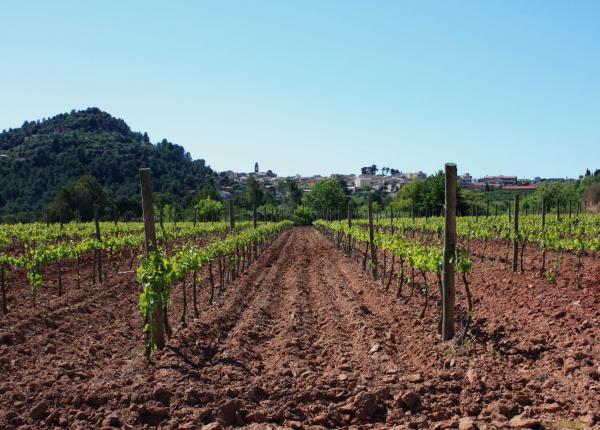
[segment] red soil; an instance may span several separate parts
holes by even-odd
[[[600,418],[600,306],[599,263],[587,264],[582,289],[575,289],[568,279],[553,285],[536,273],[516,274],[490,262],[476,264],[470,282],[474,297],[474,339],[461,349],[453,342],[441,342],[437,334],[438,302],[435,293],[424,318],[418,318],[424,298],[417,293],[408,305],[396,299],[395,288],[386,291],[314,229],[298,228],[283,234],[242,277],[229,285],[213,306],[207,306],[204,284],[201,315],[182,330],[175,327],[181,308],[181,287],[174,289],[171,319],[175,332],[166,349],[154,354],[150,363],[144,358],[141,319],[137,313],[138,286],[133,273],[117,275],[112,269],[104,285],[91,288],[87,277],[78,291],[74,286],[72,264],[66,270],[66,295],[57,299],[48,288],[33,306],[22,274],[12,275],[8,316],[0,317],[0,428],[77,428],[122,427],[200,428],[209,422],[221,427],[356,428],[486,428],[592,428]],[[460,283],[458,305],[464,309]],[[89,273],[89,260],[81,273]]]

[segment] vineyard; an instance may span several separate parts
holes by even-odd
[[[146,223],[108,222],[0,225],[1,308],[0,312],[1,428],[227,428],[231,427],[338,428],[563,428],[576,429],[593,428],[600,418],[600,288],[600,216],[587,214],[558,217],[539,215],[469,216],[456,218],[456,250],[445,260],[445,217],[384,217],[353,220],[351,209],[347,220],[316,220],[312,227],[293,227],[292,222],[234,222],[160,222],[149,231]],[[450,322],[442,316],[447,269],[457,284]],[[444,342],[448,327],[457,332]]]

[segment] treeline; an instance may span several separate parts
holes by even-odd
[[[368,197],[372,197],[375,214],[393,210],[396,216],[438,216],[443,213],[445,176],[442,171],[422,180],[416,180],[405,186],[395,197],[383,191],[359,190],[352,195],[340,179],[328,179],[320,181],[307,191],[302,190],[294,180],[289,178],[279,183],[277,188],[264,188],[251,176],[245,186],[235,184],[233,194],[228,194],[225,201],[214,182],[206,182],[198,191],[187,193],[183,199],[171,192],[154,192],[157,217],[166,221],[190,220],[207,221],[225,220],[229,215],[229,198],[233,203],[236,219],[249,220],[255,216],[260,220],[270,220],[293,219],[297,225],[306,225],[318,218],[332,219],[345,218],[349,207],[354,217],[366,215]],[[92,220],[97,207],[103,220],[140,220],[142,213],[139,192],[132,195],[115,197],[93,176],[85,175],[80,178],[61,187],[47,207],[46,215],[51,222],[76,220],[87,221]],[[547,212],[589,210],[596,210],[600,199],[600,171],[593,175],[588,175],[573,183],[550,183],[541,185],[535,192],[522,196],[522,211],[538,214],[544,201]],[[514,191],[473,191],[459,188],[457,199],[457,211],[459,215],[505,214],[514,198]]]
[[[217,221],[225,219],[229,216],[229,198],[233,201],[236,219],[249,220],[255,216],[260,220],[296,219],[297,224],[310,224],[313,212],[303,205],[303,192],[291,178],[281,182],[277,189],[264,189],[254,178],[250,178],[247,185],[243,187],[238,184],[234,193],[229,195],[225,200],[213,182],[207,182],[196,192],[188,193],[184,199],[170,192],[154,192],[153,196],[157,218],[166,221],[195,220],[200,221]],[[141,200],[138,192],[132,195],[113,198],[94,176],[86,175],[61,187],[47,207],[44,215],[49,222],[88,221],[93,220],[95,208],[102,220],[139,220],[142,216]]]
[[[445,174],[441,171],[422,180],[415,180],[404,187],[394,196],[386,192],[377,190],[360,190],[350,195],[343,182],[333,179],[320,181],[305,195],[304,202],[311,210],[314,217],[329,219],[346,218],[349,203],[354,216],[366,216],[367,200],[371,196],[375,213],[393,210],[396,216],[439,216],[443,213],[445,190]],[[571,182],[550,182],[542,184],[533,192],[521,194],[521,210],[530,213],[540,213],[543,201],[547,212],[561,211],[565,214],[569,209],[573,212],[586,210],[598,212],[600,208],[600,168],[592,174],[588,171],[578,180]],[[457,212],[459,216],[505,214],[512,204],[516,191],[501,190],[487,191],[467,190],[458,185],[457,204]]]

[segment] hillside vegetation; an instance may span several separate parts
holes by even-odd
[[[61,114],[39,121],[26,121],[20,128],[5,130],[0,134],[0,176],[2,183],[0,190],[0,222],[23,221],[41,217],[45,208],[61,187],[85,175],[90,175],[98,179],[113,199],[121,198],[128,199],[137,197],[139,193],[138,167],[148,167],[152,169],[154,191],[170,193],[181,199],[214,179],[214,173],[204,160],[194,160],[185,149],[164,139],[153,145],[146,133],[133,132],[126,123],[97,108],[89,108],[85,110]]]

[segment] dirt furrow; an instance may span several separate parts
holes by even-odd
[[[73,293],[56,310],[11,327],[11,334],[23,333],[18,342],[0,344],[0,366],[8,375],[0,384],[0,401],[12,407],[0,413],[1,428],[97,428],[101,427],[190,429],[217,422],[219,427],[278,428],[457,428],[460,418],[470,417],[479,428],[496,429],[529,424],[533,428],[552,428],[563,421],[569,425],[592,425],[600,408],[600,367],[597,359],[598,311],[595,292],[589,296],[559,284],[546,291],[546,282],[481,263],[470,277],[475,301],[474,336],[463,349],[454,342],[441,342],[436,330],[440,311],[435,287],[425,317],[419,318],[424,298],[418,291],[408,304],[366,274],[314,228],[296,228],[283,234],[208,307],[208,287],[203,283],[199,318],[189,317],[187,327],[179,329],[173,316],[174,336],[163,351],[156,351],[149,362],[141,354],[142,341],[137,312],[137,283],[109,277],[106,290],[77,299]],[[181,285],[175,285],[171,314],[180,316]],[[462,287],[459,283],[458,303],[462,309]],[[46,404],[43,413],[35,409]]]

